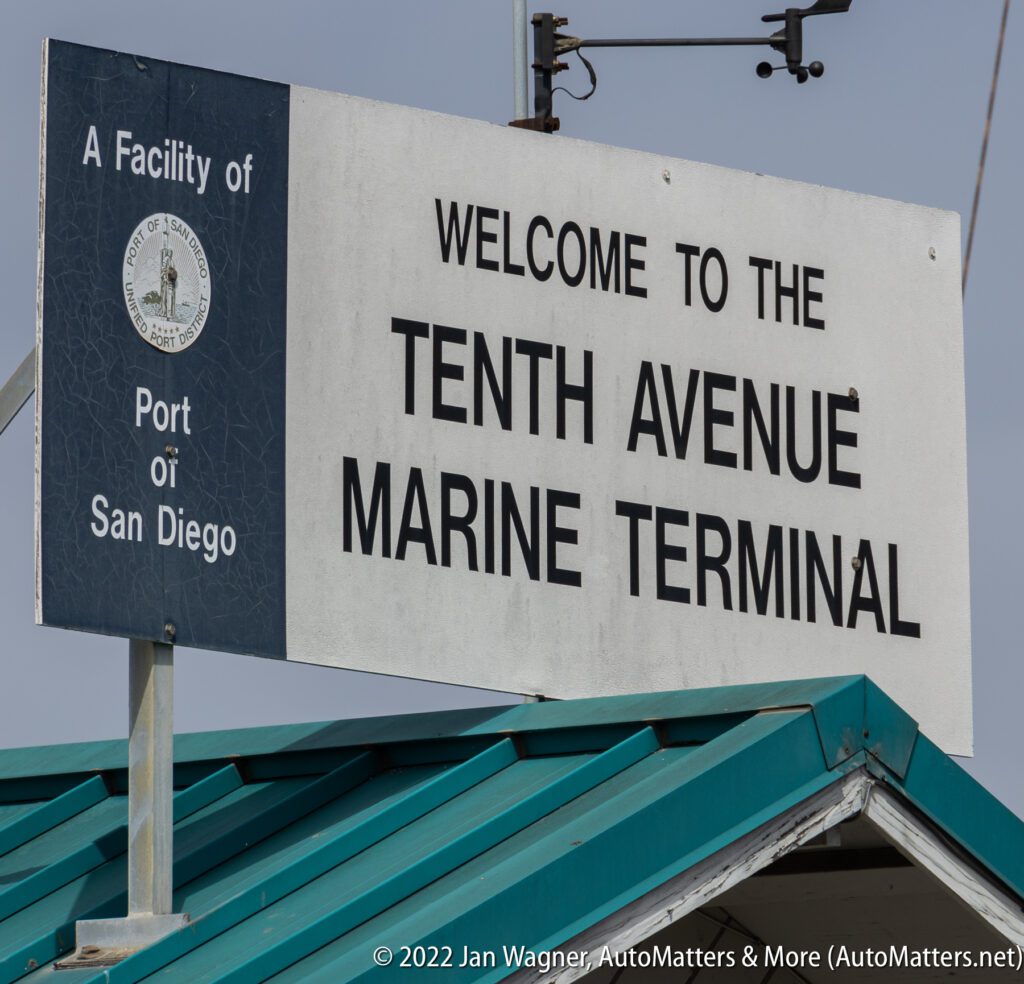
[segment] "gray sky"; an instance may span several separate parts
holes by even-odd
[[[959,211],[966,233],[1002,0],[855,0],[851,14],[807,22],[805,52],[827,64],[825,78],[800,87],[781,75],[765,82],[753,75],[761,49],[594,52],[600,89],[587,104],[556,97],[563,134]],[[95,2],[41,0],[8,8],[0,41],[0,378],[6,379],[34,343],[40,42],[47,36],[498,122],[512,117],[510,0],[327,2]],[[1024,216],[1019,171],[1024,149],[1024,39],[1019,4],[1013,5],[965,312],[976,758],[963,764],[1018,814],[1024,815],[1024,777],[1015,729],[1024,679],[1018,630],[1024,538],[1018,516],[1024,454],[1024,389],[1017,377],[1024,359],[1019,292]],[[33,625],[33,430],[30,404],[0,442],[0,747],[124,736],[126,729],[126,642]],[[187,731],[506,702],[517,697],[230,655],[177,650],[176,730]],[[775,10],[771,0],[610,2],[561,0],[529,7],[570,16],[570,32],[590,37],[759,34],[761,14]],[[587,87],[584,74],[577,67],[557,80],[579,92]]]

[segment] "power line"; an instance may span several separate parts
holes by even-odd
[[[971,215],[962,276],[962,294],[966,289],[969,269],[985,167],[993,113],[1010,4],[1010,0],[1004,0],[999,36],[997,46],[987,113]]]

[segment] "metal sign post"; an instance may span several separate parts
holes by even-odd
[[[127,918],[79,921],[76,925],[77,954],[72,966],[111,964],[188,923],[186,914],[172,914],[173,866],[173,645],[134,639],[129,641],[129,750],[128,897]]]
[[[528,105],[528,88],[527,13],[526,0],[513,0],[513,57],[514,117],[517,121],[529,118]]]
[[[173,684],[173,645],[130,639],[129,646],[129,785],[128,917],[169,915],[172,911]]]

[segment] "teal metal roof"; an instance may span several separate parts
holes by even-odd
[[[177,736],[175,740],[175,910],[189,912],[192,924],[109,969],[52,971],[51,964],[73,950],[76,919],[124,916],[126,904],[127,747],[120,741],[0,751],[0,982],[53,976],[69,981],[382,981],[402,979],[397,967],[375,968],[370,955],[377,946],[462,944],[498,949],[511,943],[549,950],[859,767],[892,786],[1018,897],[1024,895],[1024,825],[918,731],[916,723],[864,677],[845,678],[559,702]],[[497,981],[507,970],[446,970],[445,981]]]

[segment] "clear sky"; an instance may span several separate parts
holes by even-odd
[[[752,71],[761,49],[594,51],[599,90],[587,104],[558,95],[555,107],[567,135],[959,211],[966,235],[1002,0],[855,0],[850,14],[806,22],[805,55],[825,61],[826,76],[799,88],[787,75],[761,82]],[[11,374],[34,342],[40,43],[47,36],[498,122],[511,119],[511,0],[373,0],[369,2],[101,2],[40,0],[6,9],[0,49],[0,379]],[[1024,777],[1016,728],[1024,682],[1020,621],[1024,537],[1019,519],[1024,452],[1023,332],[1020,297],[1024,213],[1019,171],[1024,149],[1024,22],[1013,4],[965,311],[976,758],[964,765],[1008,805],[1024,816]],[[127,642],[33,625],[33,434],[31,404],[0,439],[0,747],[124,736],[126,731]],[[176,658],[176,730],[185,731],[505,702],[518,698],[418,682],[183,649]],[[570,16],[569,32],[589,37],[759,34],[761,13],[774,12],[771,0],[610,2],[564,0],[531,8]],[[577,67],[557,79],[578,91],[587,88],[584,74]]]

